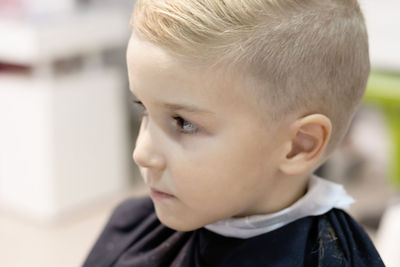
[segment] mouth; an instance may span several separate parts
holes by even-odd
[[[154,188],[150,187],[150,195],[153,200],[161,200],[172,199],[176,197],[172,195],[158,190]]]

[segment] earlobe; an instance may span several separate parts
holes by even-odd
[[[288,140],[288,147],[290,148],[286,154],[285,158],[280,166],[281,171],[289,175],[298,175],[306,172],[313,167],[320,157],[329,140],[332,127],[329,118],[320,114],[313,114],[299,119],[294,125],[294,137],[290,140]]]

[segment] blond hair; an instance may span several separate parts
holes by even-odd
[[[255,96],[271,118],[278,120],[288,113],[299,112],[305,115],[316,113],[323,114],[330,118],[333,126],[331,138],[326,151],[330,152],[345,134],[356,109],[363,95],[370,69],[367,34],[363,16],[356,0],[139,0],[136,5],[131,22],[136,34],[182,58],[197,60],[196,62],[210,64],[223,62],[237,67],[256,86],[249,86],[249,92]]]

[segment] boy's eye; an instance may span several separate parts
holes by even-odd
[[[192,123],[190,121],[186,120],[180,116],[177,115],[172,117],[175,121],[179,132],[183,133],[184,134],[193,134],[197,132],[198,131],[198,127]],[[140,107],[141,116],[146,116],[149,114],[148,113],[144,106],[142,102],[138,100],[134,100],[133,102]]]
[[[140,115],[143,116],[147,116],[148,114],[148,113],[141,101],[137,100],[133,100],[133,104],[134,103],[138,106],[140,107]]]
[[[184,134],[193,134],[197,132],[199,128],[192,123],[179,116],[173,116],[173,118],[176,122],[178,126],[180,132]]]

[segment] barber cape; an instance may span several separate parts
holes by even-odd
[[[111,217],[82,267],[168,267],[195,267],[216,266],[220,267],[265,266],[385,266],[370,239],[360,226],[342,209],[347,208],[354,200],[349,196],[341,185],[313,176],[310,180],[307,193],[290,207],[272,214],[250,216],[241,218],[230,218],[213,223],[199,229],[188,232],[176,231],[165,226],[157,219],[151,199],[147,197],[126,200],[115,209]]]

